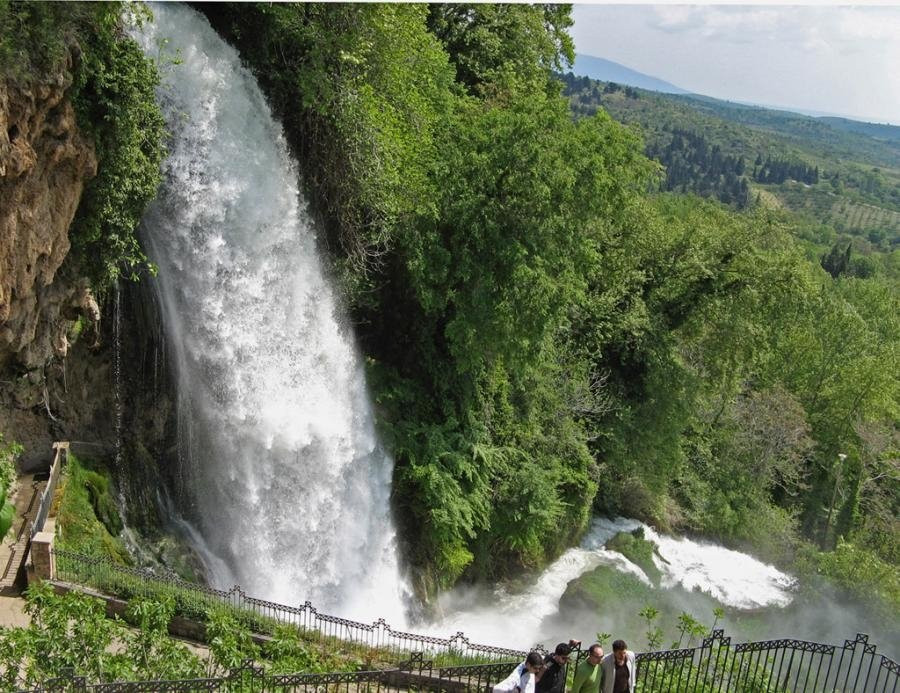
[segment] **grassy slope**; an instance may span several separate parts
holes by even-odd
[[[60,486],[57,490],[55,501],[58,505],[57,516],[57,530],[60,548],[91,555],[108,557],[118,562],[127,562],[127,553],[121,539],[111,533],[109,528],[116,529],[118,519],[114,504],[109,494],[109,476],[104,472],[90,470],[87,464],[70,455]],[[106,516],[105,524],[97,514]]]

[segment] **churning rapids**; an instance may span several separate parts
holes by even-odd
[[[142,235],[152,260],[160,267],[156,284],[178,379],[178,436],[183,485],[180,524],[205,565],[209,579],[217,588],[240,584],[250,595],[292,605],[310,599],[320,610],[367,622],[381,615],[395,627],[405,627],[408,590],[398,565],[395,532],[388,507],[393,463],[378,444],[361,363],[317,255],[314,231],[298,189],[298,168],[254,78],[202,17],[185,6],[154,5],[155,21],[136,36],[149,56],[178,54],[179,62],[166,65],[159,95],[171,137],[161,193],[143,220]],[[596,520],[581,546],[567,551],[530,586],[515,594],[499,590],[478,606],[459,591],[446,596],[444,619],[422,628],[444,636],[460,629],[478,642],[527,646],[541,636],[541,621],[552,614],[568,582],[602,563],[646,579],[638,567],[602,546],[616,532],[635,528],[638,522]],[[647,528],[648,536],[659,544],[665,583],[703,588],[723,603],[740,608],[789,602],[791,578],[740,553],[658,535]]]

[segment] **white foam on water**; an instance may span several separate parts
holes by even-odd
[[[643,528],[646,538],[658,544],[660,557],[653,557],[662,574],[661,589],[679,585],[688,590],[700,589],[726,605],[740,609],[749,609],[772,605],[783,606],[791,602],[795,579],[747,555],[708,543],[667,536],[638,521],[621,517],[613,519],[596,517],[580,545],[566,551],[535,580],[525,587],[515,591],[500,587],[492,591],[464,588],[455,589],[442,596],[440,602],[444,615],[428,626],[429,633],[446,636],[460,630],[473,642],[488,644],[496,643],[526,649],[549,635],[541,630],[545,619],[558,613],[559,601],[570,582],[602,565],[633,575],[646,585],[653,585],[642,569],[618,552],[605,549],[605,544],[618,533]]]
[[[654,561],[663,573],[662,587],[680,585],[688,591],[699,590],[708,594],[725,605],[740,609],[751,609],[768,606],[785,606],[792,601],[792,591],[797,581],[793,577],[746,554],[707,542],[697,541],[660,534],[648,526],[644,525],[645,538],[658,544],[658,555],[664,560],[654,557]]]

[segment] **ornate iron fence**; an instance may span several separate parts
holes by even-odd
[[[780,640],[734,645],[718,629],[697,648],[637,654],[636,690],[641,693],[896,693],[898,685],[898,664],[876,653],[863,634],[841,647],[793,640]],[[171,681],[116,682],[88,684],[84,677],[70,675],[49,681],[27,693],[113,693],[218,691],[347,693],[361,691],[439,691],[447,693],[488,692],[517,665],[515,661],[441,667],[417,653],[390,669],[337,673],[269,674],[249,661],[225,677]],[[576,664],[587,653],[580,650],[567,674],[569,684]]]
[[[514,662],[434,669],[432,662],[417,654],[408,661],[390,669],[339,673],[323,673],[269,674],[249,661],[225,677],[168,681],[88,683],[85,677],[69,674],[46,682],[41,686],[18,693],[189,693],[204,691],[239,691],[243,693],[279,693],[296,692],[331,693],[408,691],[415,690],[454,693],[466,691],[490,691],[495,683],[503,679],[518,663]]]
[[[640,691],[664,691],[668,693],[785,693],[820,692],[897,693],[900,668],[896,662],[876,652],[876,647],[868,643],[868,636],[859,633],[854,640],[846,640],[843,647],[798,640],[784,639],[731,645],[731,638],[724,636],[723,630],[715,630],[699,647],[637,654],[636,680]]]
[[[41,690],[128,691],[361,691],[415,690],[484,691],[503,678],[527,653],[517,650],[473,643],[461,632],[447,639],[393,630],[383,619],[367,624],[320,613],[308,602],[297,608],[248,597],[237,587],[224,592],[169,576],[119,565],[107,560],[55,549],[57,577],[63,581],[90,586],[120,597],[173,597],[180,616],[204,620],[208,609],[227,607],[248,628],[259,634],[271,633],[278,624],[292,624],[306,640],[334,648],[358,648],[363,661],[383,663],[388,669],[344,673],[269,675],[249,665],[225,678],[184,681],[135,682],[87,685],[76,677],[46,684]],[[840,646],[786,639],[735,644],[717,629],[697,647],[636,654],[636,682],[639,693],[822,693],[898,693],[900,665],[879,653],[862,633]],[[567,679],[587,652],[579,650],[571,660]]]
[[[54,548],[57,580],[93,587],[105,593],[124,598],[140,597],[155,598],[170,596],[175,600],[177,615],[202,622],[210,609],[226,607],[249,629],[260,634],[271,634],[278,625],[287,624],[295,626],[305,640],[325,644],[354,644],[368,651],[367,659],[395,662],[417,651],[428,657],[437,666],[521,660],[527,653],[519,650],[473,643],[461,631],[447,638],[435,637],[395,630],[381,618],[369,624],[321,613],[308,601],[300,606],[283,605],[247,596],[237,585],[226,592],[186,581],[174,575],[160,575],[149,571],[117,564],[106,558],[92,557]]]

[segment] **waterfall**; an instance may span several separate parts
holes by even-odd
[[[165,80],[158,94],[170,135],[162,190],[142,221],[142,237],[159,273],[155,281],[178,382],[178,435],[183,497],[180,506],[189,537],[204,560],[211,583],[221,588],[238,583],[248,594],[294,605],[308,599],[322,610],[362,620],[383,616],[402,626],[404,590],[396,559],[396,538],[389,508],[392,462],[378,444],[362,364],[316,251],[315,231],[298,188],[298,168],[253,76],[241,65],[238,53],[218,37],[203,17],[185,6],[154,4],[155,21],[135,35],[148,56],[177,52],[178,61],[162,66]]]

